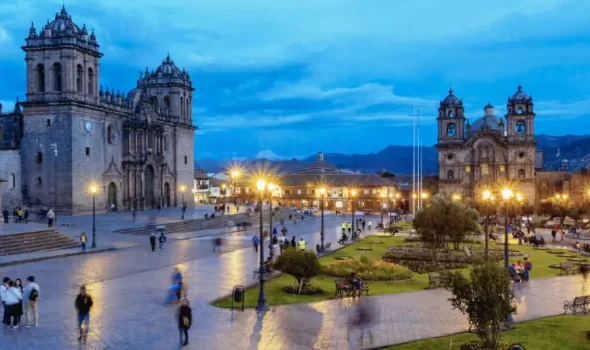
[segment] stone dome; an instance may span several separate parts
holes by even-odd
[[[167,55],[166,59],[162,61],[162,64],[156,69],[155,74],[162,73],[162,75],[176,75],[180,76],[182,73],[180,69],[175,65],[173,60],[171,60],[169,55]]]
[[[467,136],[469,137],[482,131],[496,131],[500,132],[504,124],[501,118],[494,115],[487,115],[483,117],[478,119],[471,125],[469,131],[468,129]]]
[[[53,36],[61,35],[78,36],[82,34],[82,30],[72,21],[71,15],[69,15],[63,6],[60,13],[56,13],[54,20],[45,25],[44,29],[50,29]]]
[[[532,99],[530,95],[526,94],[522,89],[522,87],[519,83],[517,90],[509,99],[511,101],[529,101]]]
[[[449,95],[442,101],[440,102],[441,106],[460,106],[462,105],[462,101],[455,96],[452,89],[449,90]]]

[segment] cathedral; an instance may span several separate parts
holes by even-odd
[[[120,210],[138,210],[181,205],[182,197],[186,201],[192,201],[192,195],[183,196],[179,189],[192,187],[194,163],[194,127],[192,123],[192,82],[189,73],[178,68],[168,55],[155,70],[141,72],[134,89],[127,93],[102,88],[99,83],[101,74],[99,45],[94,31],[88,32],[86,27],[76,25],[64,7],[39,32],[32,24],[22,49],[25,53],[26,71],[26,101],[17,102],[13,112],[2,114],[0,105],[0,179],[1,206],[11,209],[16,206],[55,208],[58,214],[67,215],[86,212],[92,209],[92,196],[88,190],[92,183],[97,186],[96,205],[99,210],[113,205]]]
[[[440,103],[438,111],[438,161],[439,165],[438,184],[440,191],[459,194],[466,198],[479,198],[480,189],[508,181],[513,184],[515,191],[519,191],[531,204],[536,202],[535,172],[538,167],[542,167],[542,154],[537,153],[534,129],[534,107],[532,97],[524,92],[520,84],[516,92],[508,98],[505,118],[496,116],[492,105],[488,103],[483,109],[484,115],[472,123],[465,119],[463,101],[454,95],[453,89]]]

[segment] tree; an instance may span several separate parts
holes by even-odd
[[[321,271],[321,266],[316,255],[314,253],[307,251],[302,251],[294,249],[287,249],[280,254],[273,266],[275,269],[292,276],[296,279],[299,286],[299,293],[305,282],[309,282],[311,278],[317,276]]]
[[[438,250],[448,246],[448,242],[453,242],[454,248],[458,249],[459,245],[468,233],[476,231],[478,215],[477,211],[460,202],[452,200],[449,194],[441,193],[433,197],[431,205],[423,209],[417,213],[413,223],[414,227],[421,238],[432,250],[433,258],[436,262]]]
[[[501,328],[512,312],[517,311],[512,304],[514,296],[508,276],[505,269],[496,263],[488,263],[480,265],[476,265],[472,268],[469,280],[459,271],[450,274],[450,289],[452,296],[449,300],[454,308],[467,315],[470,322],[485,349],[498,349]]]
[[[563,225],[566,217],[567,217],[569,212],[573,209],[573,204],[569,197],[551,197],[546,199],[541,202],[541,211],[544,215],[548,215],[551,217],[559,217],[560,221],[560,225]]]

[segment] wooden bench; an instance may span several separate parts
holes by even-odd
[[[436,288],[440,286],[441,281],[441,277],[440,273],[436,272],[429,272],[428,275],[429,280],[429,284],[428,288]]]
[[[559,263],[560,275],[567,275],[571,273],[574,274],[576,273],[578,269],[576,268],[574,263],[569,261],[564,261],[566,262],[561,262]]]
[[[344,297],[345,292],[347,296],[350,294],[351,288],[345,284],[344,280],[336,279],[334,279],[335,285],[335,297],[337,296]]]
[[[567,310],[571,310],[572,314],[576,314],[579,310],[579,312],[587,313],[587,309],[590,304],[590,296],[579,296],[574,298],[573,302],[568,301],[564,301],[564,305],[563,306],[564,310],[564,314],[566,314]]]

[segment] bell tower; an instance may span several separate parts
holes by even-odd
[[[464,110],[462,101],[455,96],[453,91],[451,88],[448,95],[444,100],[440,102],[437,119],[438,123],[438,143],[442,144],[463,143],[465,136],[465,121]]]
[[[509,141],[534,141],[534,120],[535,114],[533,108],[533,101],[532,97],[524,92],[521,85],[519,85],[516,92],[508,98],[506,119],[507,121],[507,135]]]

